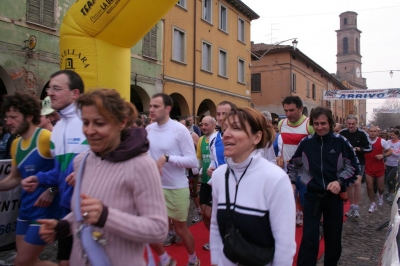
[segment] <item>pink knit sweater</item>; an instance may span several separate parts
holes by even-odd
[[[166,211],[159,173],[155,163],[146,153],[125,161],[113,163],[102,159],[91,151],[87,159],[82,179],[82,193],[102,201],[104,205],[108,207],[108,216],[104,228],[95,228],[95,230],[101,232],[107,241],[105,248],[113,266],[124,265],[146,265],[143,254],[145,243],[162,242],[166,236],[168,228]],[[79,266],[84,264],[82,257],[81,244],[75,233],[76,225],[72,212],[64,218],[71,223],[71,230],[74,234],[73,250],[70,259],[70,265]],[[74,168],[76,172],[85,154],[80,154],[74,160]],[[75,211],[73,205],[72,201],[72,211]]]

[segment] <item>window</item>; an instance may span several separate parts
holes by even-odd
[[[202,1],[203,9],[203,14],[202,16],[203,20],[208,21],[206,22],[212,23],[212,0],[204,0]]]
[[[41,25],[46,27],[53,28],[54,28],[55,24],[55,1],[53,0],[27,0],[27,22],[29,22]]]
[[[228,9],[224,6],[221,3],[220,7],[220,11],[219,24],[219,29],[223,30],[223,31],[227,32],[227,25],[228,13]]]
[[[186,0],[180,0],[177,2],[177,6],[178,5],[186,9]]]
[[[204,41],[203,40],[202,47],[202,70],[208,71],[211,72],[211,68],[212,64],[211,62],[212,54],[212,48],[211,44]]]
[[[225,77],[227,77],[227,52],[221,49],[219,51],[219,75]]]
[[[315,101],[316,97],[316,88],[315,84],[312,84],[312,97]]]
[[[245,42],[245,23],[243,19],[239,18],[238,21],[238,40],[242,42]]]
[[[144,56],[155,58],[157,57],[156,51],[157,45],[157,25],[156,25],[145,35],[143,39],[142,54]]]
[[[243,83],[244,83],[245,79],[244,76],[245,78],[245,70],[244,65],[245,67],[245,62],[244,60],[239,58],[238,61],[238,82]]]
[[[329,100],[326,101],[326,106],[327,108],[331,109],[331,101]]]
[[[356,48],[355,46],[356,49],[356,53],[359,54],[359,41],[357,37],[355,40],[355,44]]]
[[[344,38],[343,39],[343,54],[347,54],[348,52],[348,38],[346,37]]]
[[[311,81],[307,80],[306,95],[309,99],[310,97],[310,82]]]
[[[296,74],[294,73],[292,73],[292,91],[296,92]]]
[[[347,25],[347,18],[344,18],[344,25]]]
[[[185,62],[185,43],[186,33],[176,28],[174,28],[173,33],[174,33],[173,40],[173,52],[172,59],[181,62]]]
[[[259,73],[255,73],[257,74],[252,74],[251,81],[251,91],[254,92],[261,92],[261,74]]]

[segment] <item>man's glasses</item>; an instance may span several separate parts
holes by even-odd
[[[56,87],[50,87],[46,88],[46,92],[55,92],[57,93],[63,90],[69,90],[69,88],[63,88],[55,86]]]

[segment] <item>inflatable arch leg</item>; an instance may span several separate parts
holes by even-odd
[[[126,99],[130,99],[130,81],[131,65],[130,48],[136,44],[162,17],[178,0],[77,0],[66,13],[60,29],[60,69],[72,69],[81,75],[87,89],[96,88],[114,88]]]

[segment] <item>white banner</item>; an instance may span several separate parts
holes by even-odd
[[[392,88],[390,89],[365,90],[329,90],[325,91],[324,89],[324,94],[323,99],[326,100],[338,100],[371,99],[387,99],[400,98],[400,88]]]
[[[394,109],[377,108],[376,108],[373,108],[373,112],[376,113],[400,113],[400,108]]]
[[[16,223],[19,210],[20,199],[21,189],[19,185],[18,187],[12,190],[8,191],[0,192],[0,249],[15,242]],[[11,168],[11,160],[0,160],[0,180],[4,179],[10,172]]]

